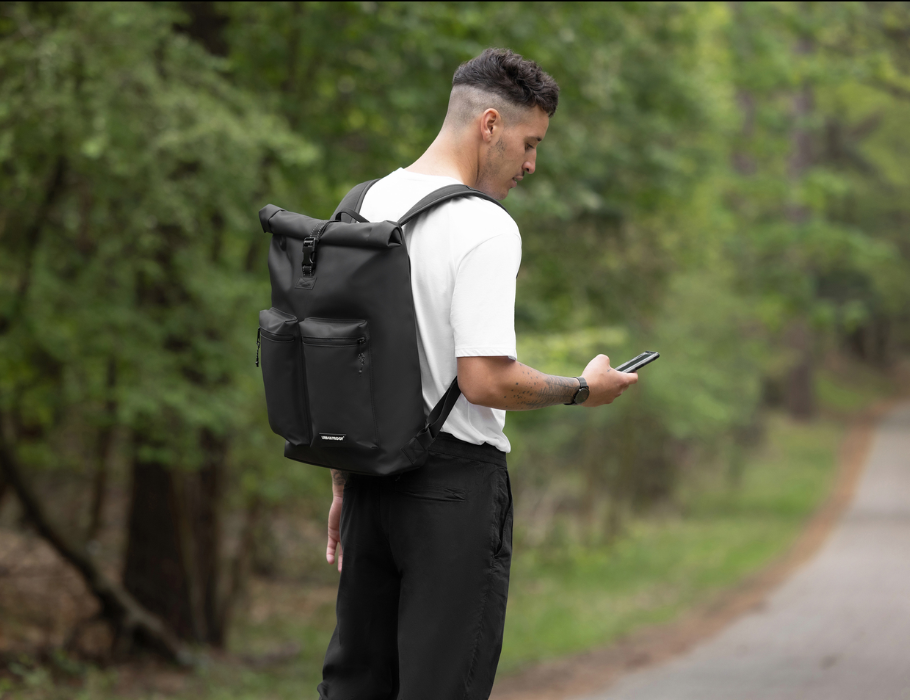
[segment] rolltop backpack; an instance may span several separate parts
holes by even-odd
[[[428,416],[424,410],[417,344],[417,329],[410,277],[410,261],[401,227],[435,206],[459,197],[479,197],[502,206],[488,195],[463,185],[446,186],[425,196],[398,221],[369,222],[358,214],[365,195],[376,180],[356,185],[341,202],[330,220],[319,220],[269,204],[258,212],[263,231],[272,234],[268,262],[271,284],[271,308],[260,312],[256,364],[261,365],[270,427],[286,440],[284,456],[304,463],[369,475],[391,475],[423,466],[431,446],[461,393],[456,378]]]

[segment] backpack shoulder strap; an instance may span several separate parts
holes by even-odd
[[[332,219],[345,221],[339,216],[348,216],[349,222],[353,219],[348,212],[359,213],[361,207],[366,194],[370,187],[378,181],[378,178],[373,180],[364,182],[357,185],[348,192],[339,204],[333,214]]]
[[[401,450],[415,468],[424,464],[429,454],[430,447],[438,436],[442,428],[461,394],[457,376],[427,417],[423,429]]]
[[[443,187],[429,194],[415,204],[397,223],[402,226],[426,211],[444,202],[457,198],[470,196],[482,198],[495,204],[506,211],[502,204],[491,196],[462,184],[456,184]]]

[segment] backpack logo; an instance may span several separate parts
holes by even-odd
[[[343,441],[345,438],[345,434],[338,434],[320,433],[321,440],[336,441]]]

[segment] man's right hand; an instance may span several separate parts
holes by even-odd
[[[600,353],[589,362],[582,374],[588,384],[590,392],[587,400],[580,404],[585,407],[594,407],[611,403],[630,386],[638,381],[638,373],[626,373],[615,370],[610,365],[609,357]]]

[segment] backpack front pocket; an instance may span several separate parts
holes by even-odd
[[[374,416],[368,324],[365,320],[309,318],[299,323],[305,358],[307,383],[314,447],[353,446],[376,448],[379,443]]]
[[[294,445],[308,446],[311,442],[310,425],[307,414],[305,377],[297,317],[274,308],[260,311],[259,344],[269,423],[273,431]]]

